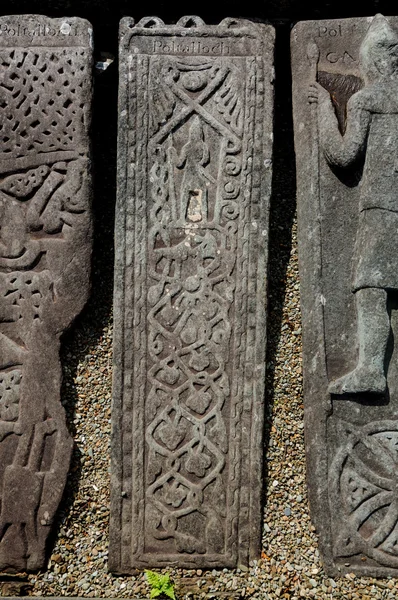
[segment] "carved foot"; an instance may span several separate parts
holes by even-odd
[[[43,564],[45,563],[45,554],[44,549],[43,547],[42,551],[37,551],[33,552],[28,558],[27,561],[26,570],[29,572],[35,572],[43,568]]]
[[[8,572],[21,572],[26,570],[26,541],[23,533],[21,524],[8,524],[8,527],[0,543],[0,570]],[[5,522],[1,520],[1,528],[3,532],[5,527]]]
[[[386,391],[387,383],[384,373],[374,369],[359,367],[340,378],[331,382],[328,388],[328,393],[337,395],[346,394],[367,393],[382,394]]]

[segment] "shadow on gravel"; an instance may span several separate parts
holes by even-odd
[[[268,466],[267,459],[271,433],[275,383],[275,372],[277,349],[281,334],[283,308],[286,289],[286,278],[292,243],[292,228],[296,208],[295,185],[295,157],[294,152],[291,95],[290,45],[290,27],[285,24],[276,25],[275,68],[276,75],[275,86],[273,177],[271,202],[268,277],[268,320],[267,343],[264,442],[264,483],[263,488],[264,510],[266,511],[266,494],[268,486]]]
[[[66,413],[67,422],[71,436],[76,437],[76,429],[74,423],[74,417],[78,394],[74,381],[76,377],[79,363],[96,347],[104,331],[112,319],[114,244],[114,221],[116,189],[117,96],[117,66],[116,61],[104,72],[96,72],[94,80],[94,95],[92,125],[93,188],[94,240],[92,266],[92,286],[90,298],[85,308],[72,327],[63,337],[61,360],[63,368],[63,379],[61,397]],[[52,532],[48,547],[49,556],[62,524],[66,520],[77,494],[82,471],[82,459],[80,451],[75,444],[65,492],[59,509],[57,525]],[[110,51],[106,46],[106,52],[114,55],[117,39],[114,39]],[[99,58],[96,51],[95,58]]]

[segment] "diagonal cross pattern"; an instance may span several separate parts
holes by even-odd
[[[235,134],[204,107],[204,105],[225,80],[230,70],[228,67],[223,67],[218,61],[213,67],[212,72],[217,74],[195,100],[180,88],[174,80],[169,83],[170,88],[178,99],[179,99],[186,105],[181,111],[171,119],[155,134],[150,143],[154,145],[161,144],[171,132],[188,119],[191,115],[195,113],[200,116],[230,142],[234,147],[229,149],[231,152],[239,150],[241,143],[239,139]]]

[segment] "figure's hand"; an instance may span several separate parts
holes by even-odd
[[[318,83],[311,83],[309,87],[308,94],[308,99],[310,104],[320,104],[326,102],[330,102],[330,95],[328,91],[322,86]]]

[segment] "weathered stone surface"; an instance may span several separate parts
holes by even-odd
[[[135,26],[131,18],[121,21],[120,51],[119,174],[116,239],[113,443],[110,567],[115,572],[130,572],[134,567],[174,565],[185,567],[235,566],[259,555],[261,530],[262,434],[264,399],[266,277],[269,197],[271,177],[273,28],[228,18],[217,26],[207,26],[197,17],[184,17],[176,25],[166,26],[159,18],[145,18]]]
[[[65,485],[73,443],[66,426],[64,411],[60,399],[61,371],[59,356],[60,336],[81,310],[88,296],[91,247],[90,187],[88,141],[91,92],[91,28],[87,21],[75,18],[53,19],[35,15],[0,17],[0,442],[0,569],[32,571],[43,567],[45,562],[45,544]]]
[[[398,508],[396,487],[398,455],[398,379],[396,338],[398,330],[397,296],[398,284],[397,236],[398,228],[398,18],[377,17],[298,23],[292,34],[294,116],[297,171],[302,308],[303,314],[306,437],[308,460],[308,478],[312,515],[319,532],[324,561],[329,574],[350,571],[378,576],[398,575]]]

